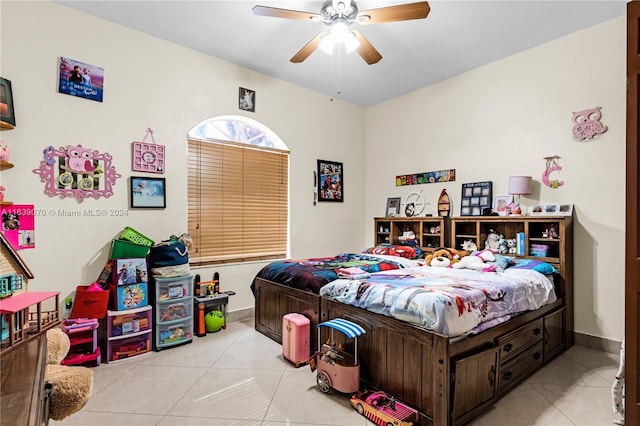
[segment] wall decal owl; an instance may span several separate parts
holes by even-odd
[[[601,107],[596,107],[576,112],[573,112],[572,122],[574,123],[572,131],[574,139],[578,141],[588,141],[596,138],[607,130],[607,126],[605,126],[600,122],[601,116]]]
[[[67,145],[66,151],[68,159],[67,162],[67,167],[72,171],[78,173],[93,172],[95,168],[92,161],[93,157],[93,153],[92,149],[84,148],[80,145],[75,146]]]

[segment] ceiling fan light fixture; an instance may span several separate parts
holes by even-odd
[[[356,50],[360,45],[361,44],[357,39],[354,33],[350,31],[344,43],[345,47],[347,53],[350,53]]]
[[[335,42],[332,35],[328,32],[326,34],[321,40],[318,46],[323,52],[329,55],[331,55],[332,54],[335,43]]]

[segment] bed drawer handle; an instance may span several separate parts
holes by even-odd
[[[533,335],[536,336],[540,335],[541,331],[541,329],[537,327],[533,330]]]
[[[508,343],[504,345],[503,350],[506,352],[510,352],[513,348],[513,344],[509,343]]]
[[[503,379],[506,380],[507,380],[511,379],[513,375],[512,371],[506,371],[503,375]]]
[[[539,360],[541,357],[541,353],[539,352],[535,352],[532,357],[533,360]]]
[[[496,370],[495,366],[492,366],[489,372],[489,382],[492,387],[495,385],[496,371]]]

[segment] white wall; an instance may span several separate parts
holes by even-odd
[[[427,212],[435,214],[438,195],[444,187],[453,199],[455,216],[460,214],[461,183],[492,181],[494,195],[507,195],[508,175],[534,176],[533,194],[522,198],[522,205],[541,203],[574,203],[575,285],[575,330],[581,333],[621,341],[624,334],[624,242],[626,71],[626,17],[620,17],[367,109],[366,123],[366,229],[368,241],[374,241],[371,217],[383,215],[386,197],[406,196],[410,191],[421,190],[429,204]],[[609,129],[597,141],[579,142],[571,140],[572,112],[598,106],[602,106],[602,121]],[[456,181],[451,183],[395,187],[395,175],[439,170],[456,168]],[[556,190],[541,185],[541,175],[545,168],[544,156],[560,155],[561,174],[553,176],[566,184]]]
[[[127,209],[126,217],[66,217],[50,214],[36,219],[36,248],[20,252],[37,277],[28,284],[32,291],[58,290],[63,297],[73,292],[77,285],[86,285],[95,280],[107,259],[110,241],[127,225],[158,241],[186,231],[186,134],[195,125],[206,118],[227,114],[245,114],[267,125],[281,137],[291,150],[290,192],[291,204],[291,253],[293,257],[323,256],[361,248],[365,230],[352,224],[361,222],[364,208],[364,109],[338,100],[331,102],[326,96],[108,22],[53,3],[38,1],[0,2],[1,26],[0,75],[12,81],[17,127],[0,135],[12,151],[11,161],[16,167],[1,174],[7,199],[19,204],[33,204],[44,211],[98,209]],[[72,199],[51,198],[44,194],[44,185],[32,171],[39,166],[43,149],[48,146],[60,147],[79,144],[112,154],[117,172],[123,176],[117,180],[112,198],[86,199],[81,205]],[[128,177],[139,173],[131,171],[131,142],[142,138],[147,127],[154,129],[157,143],[167,145],[167,209],[159,211],[128,210]],[[102,103],[57,93],[57,69],[60,56],[99,66],[105,69],[105,95]],[[248,286],[263,262],[194,270],[208,279],[216,271],[220,272],[222,290],[234,290],[238,294],[230,298],[229,311],[252,307],[254,302]],[[313,204],[312,178],[317,158],[343,162],[345,169],[345,202]],[[250,88],[257,93],[257,111],[253,114],[238,110],[238,87]],[[343,130],[337,133],[318,125],[322,121],[333,122]]]

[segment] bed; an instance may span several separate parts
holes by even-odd
[[[390,246],[383,250],[379,247],[368,249],[366,253],[343,253],[330,257],[278,261],[268,264],[258,272],[251,285],[251,289],[255,297],[255,329],[279,343],[282,343],[282,316],[291,312],[301,313],[311,320],[312,343],[316,341],[316,327],[318,323],[320,308],[320,297],[318,293],[323,286],[341,276],[346,276],[352,273],[367,275],[371,273],[418,266],[423,263],[415,258],[418,254],[412,247]]]
[[[441,331],[428,330],[420,325],[389,316],[387,312],[380,313],[344,303],[327,293],[325,296],[289,287],[259,276],[254,280],[256,300],[256,330],[281,343],[281,320],[283,313],[300,312],[310,318],[314,333],[317,323],[336,318],[343,318],[361,325],[367,333],[358,340],[358,353],[361,367],[360,374],[363,388],[383,390],[416,408],[420,414],[420,424],[449,426],[467,424],[557,355],[573,345],[573,327],[572,228],[570,218],[547,217],[543,218],[522,217],[513,219],[487,217],[483,218],[453,218],[465,225],[455,229],[451,236],[452,241],[466,239],[476,235],[476,241],[484,240],[487,228],[513,227],[517,231],[525,231],[526,245],[543,239],[537,236],[552,223],[560,230],[558,238],[546,243],[558,248],[541,260],[547,261],[560,272],[552,277],[555,299],[550,298],[547,304],[503,318],[490,328],[450,336]],[[409,270],[386,271],[384,275],[403,274]],[[529,261],[536,258],[527,254],[521,259]],[[475,227],[470,231],[466,226],[467,222]],[[312,344],[318,340],[313,336]]]

